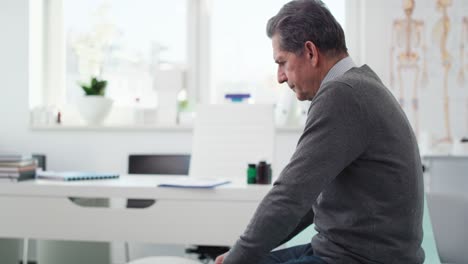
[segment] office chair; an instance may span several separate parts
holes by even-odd
[[[134,154],[129,155],[128,170],[128,174],[157,174],[180,175],[188,175],[190,162],[190,154],[140,154],[138,155]]]
[[[128,161],[128,174],[154,174],[177,175],[188,175],[190,163],[190,154],[130,154]],[[145,208],[153,205],[155,201],[150,199],[127,199],[127,208]]]

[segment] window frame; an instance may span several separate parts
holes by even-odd
[[[30,108],[39,105],[62,105],[66,104],[66,88],[65,84],[66,74],[66,48],[63,18],[63,0],[43,0],[41,1],[31,1],[30,12],[30,19],[35,23],[30,23],[31,29],[30,39],[31,55],[31,76],[36,84],[30,88],[41,91],[35,93],[30,99]],[[200,102],[206,102],[207,95],[198,87],[207,87],[207,75],[209,72],[209,62],[205,59],[209,54],[209,43],[205,40],[209,39],[209,31],[205,25],[209,25],[209,14],[207,11],[209,7],[209,0],[187,0],[187,40],[186,47],[188,56],[187,59],[187,78],[186,83],[189,96],[189,100]],[[40,46],[44,48],[38,50],[33,47]],[[36,76],[44,76],[40,79]]]
[[[30,109],[36,106],[61,106],[66,105],[66,48],[63,18],[63,0],[46,0],[34,1],[30,0],[30,92],[29,105]],[[210,77],[210,44],[211,40],[210,36],[211,8],[212,0],[187,0],[187,41],[186,45],[187,53],[186,86],[189,101],[196,103],[207,104],[212,103],[212,97],[213,89]],[[359,18],[363,8],[362,0],[346,0],[345,5],[346,24],[344,28],[346,34],[349,48],[352,52],[354,60],[359,64],[362,60],[361,56],[363,43],[359,40],[365,21]]]

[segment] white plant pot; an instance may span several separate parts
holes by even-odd
[[[101,96],[93,95],[95,96],[85,96],[77,100],[77,108],[82,118],[90,125],[98,125],[102,123],[110,112],[114,100]]]

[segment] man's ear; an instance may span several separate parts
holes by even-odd
[[[306,41],[304,45],[304,51],[307,58],[312,64],[314,66],[316,66],[318,63],[319,56],[318,49],[315,44],[311,41]]]

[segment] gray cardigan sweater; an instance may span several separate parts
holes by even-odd
[[[312,100],[306,125],[292,158],[259,206],[244,233],[226,256],[224,264],[256,264],[283,241],[313,223],[318,233],[311,241],[314,252],[328,263],[415,263],[424,263],[424,253],[421,247],[422,238],[423,184],[421,162],[415,136],[404,113],[391,93],[368,66],[348,70],[345,74],[324,84]]]

